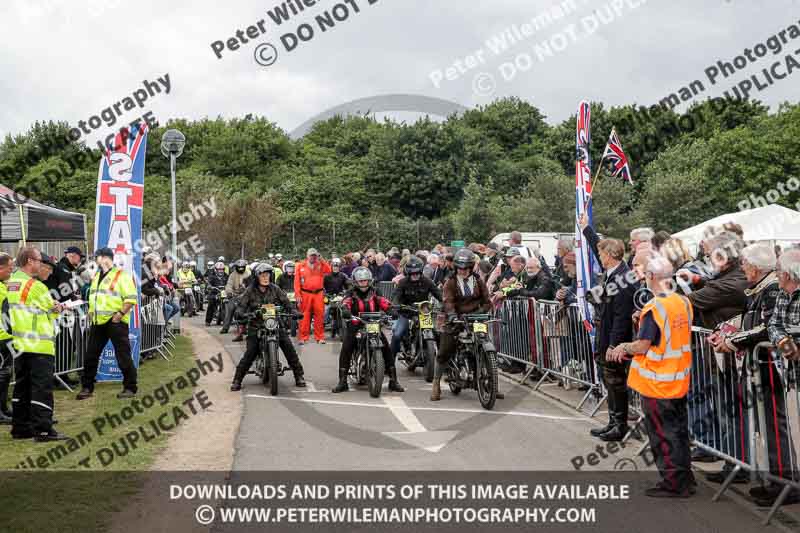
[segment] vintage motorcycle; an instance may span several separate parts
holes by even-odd
[[[456,353],[451,359],[445,372],[450,390],[454,395],[458,395],[465,388],[475,389],[482,407],[490,411],[494,406],[498,389],[498,373],[495,347],[489,336],[488,327],[490,323],[500,321],[492,318],[487,314],[469,314],[461,318],[456,317],[450,320],[450,324],[461,327],[457,337],[457,346]]]
[[[418,367],[423,367],[425,380],[430,383],[434,376],[434,367],[438,351],[437,341],[434,326],[434,317],[430,300],[415,303],[416,307],[406,306],[396,306],[396,309],[408,311],[412,314],[409,325],[409,334],[403,339],[401,359],[411,373]]]
[[[278,378],[284,375],[286,371],[291,369],[287,366],[284,366],[279,355],[279,341],[280,329],[286,327],[286,321],[290,318],[302,318],[302,314],[284,312],[283,307],[268,304],[255,311],[254,315],[258,320],[258,335],[260,356],[256,358],[252,372],[260,378],[262,383],[270,388],[270,394],[274,396],[278,394]]]

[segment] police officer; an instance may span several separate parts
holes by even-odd
[[[263,305],[269,304],[282,306],[285,311],[294,311],[294,307],[280,288],[271,281],[273,273],[273,267],[265,263],[261,263],[255,267],[250,284],[240,299],[236,311],[237,317],[242,318],[249,316]],[[259,353],[259,343],[257,322],[258,318],[252,317],[247,326],[246,350],[237,366],[231,387],[231,391],[239,391],[242,387],[242,381]],[[282,326],[279,330],[279,345],[285,356],[294,374],[296,387],[305,387],[304,371],[296,351],[285,329]]]
[[[11,433],[14,439],[34,438],[37,442],[64,440],[69,438],[53,430],[52,418],[54,405],[52,387],[54,374],[55,338],[54,320],[63,307],[53,300],[44,284],[36,279],[42,260],[41,252],[33,246],[25,246],[19,252],[17,258],[18,269],[9,279],[7,297],[15,358],[14,362],[16,381],[13,393],[13,417]]]
[[[116,398],[123,399],[134,397],[137,391],[137,371],[132,361],[129,334],[130,310],[137,304],[137,290],[134,280],[129,273],[114,265],[114,253],[109,247],[98,249],[95,256],[99,269],[92,280],[89,292],[89,311],[91,319],[91,327],[89,331],[89,341],[85,358],[82,379],[82,389],[77,396],[77,400],[89,399],[93,394],[97,370],[101,353],[109,340],[113,345],[116,361],[123,375],[123,391],[118,394]]]
[[[213,270],[209,271],[206,276],[206,281],[209,287],[215,287],[220,291],[224,290],[228,277],[225,273],[223,262],[218,262]],[[211,322],[215,315],[220,301],[220,294],[216,291],[209,291],[209,303],[206,311],[205,322],[206,327],[211,326]]]
[[[442,301],[442,293],[436,286],[433,281],[423,276],[422,273],[424,266],[423,262],[417,257],[411,257],[406,264],[403,271],[405,277],[398,283],[393,299],[393,305],[398,305],[412,306],[419,302],[428,301],[432,295],[436,300]],[[391,345],[392,359],[394,360],[400,350],[402,340],[409,332],[409,324],[410,312],[400,309],[398,313],[398,318],[393,327]]]
[[[7,406],[7,402],[8,392],[11,380],[13,360],[13,356],[10,345],[13,337],[9,332],[10,328],[7,318],[8,314],[7,289],[6,284],[11,275],[13,267],[12,258],[4,252],[0,252],[0,309],[2,313],[2,322],[0,322],[0,425],[7,425],[12,423],[11,412]]]
[[[685,498],[694,493],[696,484],[691,468],[687,395],[689,387],[692,361],[691,342],[692,306],[688,299],[672,290],[673,267],[665,258],[658,256],[649,261],[645,274],[647,286],[656,296],[642,308],[637,341],[618,344],[607,357],[609,361],[621,362],[633,358],[626,385],[640,394],[650,446],[663,481],[644,492],[648,497]]]

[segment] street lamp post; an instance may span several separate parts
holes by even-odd
[[[170,162],[171,180],[171,201],[172,219],[171,226],[172,244],[171,251],[173,266],[172,276],[175,275],[177,268],[177,225],[176,202],[176,159],[182,154],[186,140],[184,135],[179,131],[174,129],[170,129],[165,132],[162,138],[161,147],[162,155],[169,158]],[[179,329],[179,313],[175,324]]]

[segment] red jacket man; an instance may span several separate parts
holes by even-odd
[[[307,253],[307,259],[297,264],[294,284],[295,294],[299,308],[304,315],[299,328],[299,340],[302,345],[309,340],[312,315],[314,319],[314,334],[316,341],[324,345],[324,277],[333,271],[329,263],[321,259],[316,249],[310,248]]]

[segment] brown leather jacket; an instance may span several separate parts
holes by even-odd
[[[471,296],[467,297],[463,296],[458,286],[457,276],[451,276],[445,283],[443,289],[443,305],[445,313],[468,314],[478,312],[486,312],[490,309],[489,293],[485,283],[474,273],[470,275],[474,278],[475,290]]]

